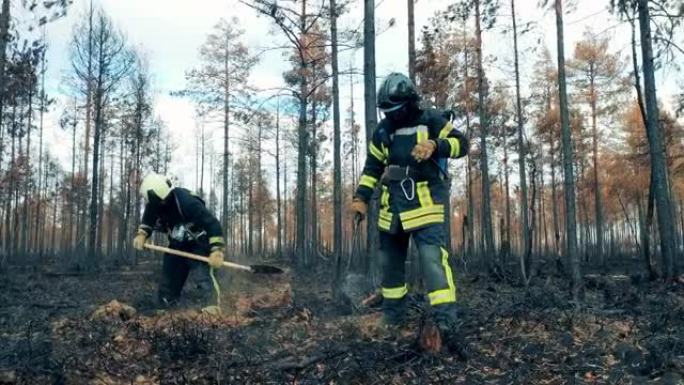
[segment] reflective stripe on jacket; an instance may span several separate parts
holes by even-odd
[[[372,137],[362,175],[355,195],[366,202],[369,201],[375,187],[379,183],[387,165],[408,166],[414,171],[415,194],[405,194],[406,186],[402,190],[401,181],[382,181],[378,225],[381,230],[390,231],[395,220],[400,220],[404,231],[413,230],[433,224],[444,222],[445,210],[444,204],[448,198],[448,189],[442,180],[439,160],[445,158],[458,158],[466,155],[468,151],[468,141],[465,136],[453,127],[451,122],[435,109],[422,110],[420,115],[405,127],[394,127],[392,121],[385,119],[381,120]],[[417,143],[430,139],[435,140],[437,147],[431,159],[418,163],[410,154]]]

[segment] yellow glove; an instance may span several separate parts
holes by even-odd
[[[144,247],[144,245],[148,236],[147,233],[142,230],[138,230],[135,237],[133,241],[133,248],[137,250],[142,251]]]
[[[360,215],[362,219],[367,214],[368,206],[364,201],[359,198],[354,198],[351,205],[349,210],[352,214],[359,215]]]
[[[414,147],[411,153],[415,160],[419,162],[429,159],[432,155],[436,149],[437,145],[434,140],[427,140],[419,143]]]
[[[209,256],[209,260],[208,262],[211,267],[215,269],[220,269],[223,265],[224,257],[224,253],[223,249],[219,248],[214,248],[211,252]]]

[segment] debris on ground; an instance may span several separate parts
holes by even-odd
[[[96,321],[126,321],[134,317],[137,311],[131,306],[113,299],[112,301],[97,308],[90,317],[91,320]]]
[[[355,315],[340,311],[332,301],[327,279],[312,277],[265,279],[235,275],[224,278],[221,314],[204,314],[199,303],[188,303],[176,309],[162,310],[154,308],[155,282],[139,279],[140,275],[110,275],[108,280],[99,280],[97,276],[49,277],[16,274],[0,282],[0,384],[139,384],[308,384],[636,384],[667,385],[681,384],[684,377],[684,287],[656,282],[634,285],[629,280],[606,277],[591,278],[582,307],[573,306],[568,294],[558,289],[566,283],[554,278],[533,280],[529,288],[464,278],[459,288],[461,304],[458,353],[452,353],[430,320],[421,296],[413,296],[407,326],[394,330],[383,325],[379,308],[363,307]],[[34,298],[42,298],[40,306],[33,305]]]

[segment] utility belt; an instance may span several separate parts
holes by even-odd
[[[399,182],[399,184],[405,197],[409,202],[416,198],[416,181],[434,180],[434,183],[441,183],[441,179],[438,177],[437,179],[431,178],[426,178],[426,174],[424,170],[420,171],[414,167],[408,166],[390,165],[386,167],[385,175],[381,178],[383,183],[388,184],[391,182]]]
[[[168,236],[169,240],[175,242],[180,243],[184,243],[201,241],[201,238],[206,238],[206,231],[197,229],[191,222],[187,224],[177,224],[172,228],[168,229]]]
[[[390,165],[386,167],[386,171],[384,175],[382,180],[386,182],[400,182],[405,179],[410,178],[414,180],[423,179],[425,175],[424,176],[424,172],[420,172],[414,168],[410,166]]]

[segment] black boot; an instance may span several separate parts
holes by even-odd
[[[467,360],[466,344],[460,329],[460,323],[458,317],[458,310],[455,303],[438,305],[433,307],[433,316],[435,323],[439,329],[442,339],[443,345],[447,348],[450,353],[458,355],[463,360]]]
[[[389,299],[385,298],[383,301],[383,322],[386,327],[398,328],[404,326],[405,322],[406,304],[405,298],[397,299]]]

